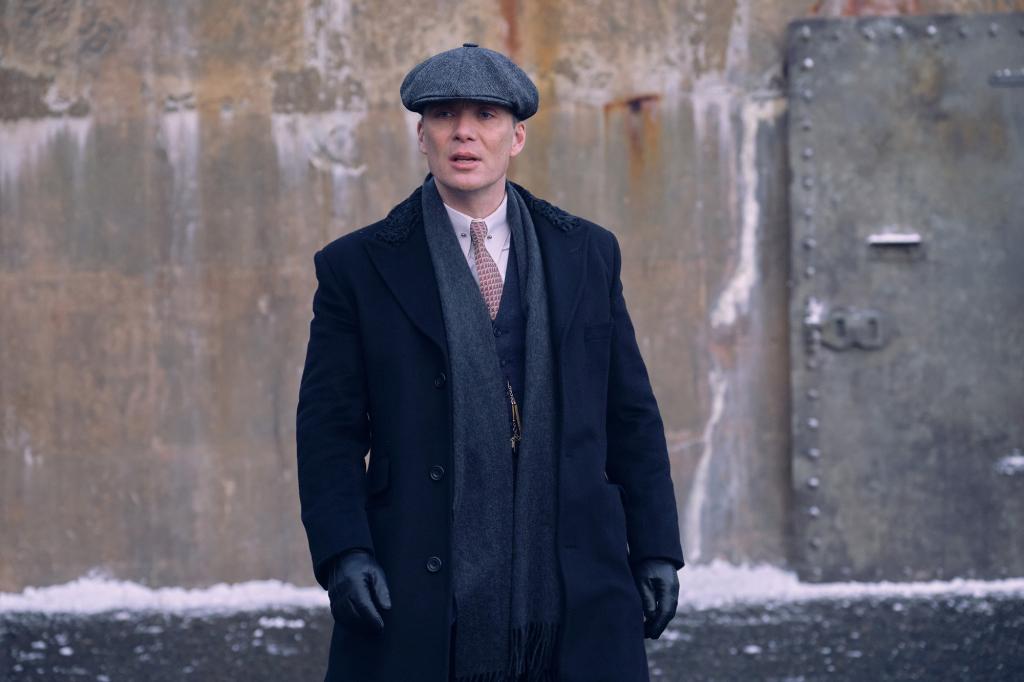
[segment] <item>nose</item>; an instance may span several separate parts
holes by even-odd
[[[458,113],[453,134],[456,140],[461,141],[472,140],[476,138],[475,124],[471,111],[463,110]]]

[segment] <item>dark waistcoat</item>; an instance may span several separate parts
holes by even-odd
[[[521,298],[515,249],[509,249],[508,261],[498,313],[492,324],[497,354],[504,377],[511,385],[521,415],[523,414],[525,373],[525,325],[526,321]],[[511,421],[511,407],[509,403],[509,417]]]

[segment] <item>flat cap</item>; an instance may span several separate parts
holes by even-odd
[[[465,43],[460,47],[436,54],[417,65],[406,75],[400,89],[403,104],[407,109],[419,113],[431,102],[460,99],[488,102],[507,106],[520,121],[529,118],[537,111],[539,100],[537,88],[527,74],[504,54],[471,43]]]

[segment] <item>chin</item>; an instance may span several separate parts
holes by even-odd
[[[436,180],[454,190],[462,192],[473,192],[490,186],[496,181],[493,179],[483,179],[475,177],[459,176],[440,176],[435,175]]]

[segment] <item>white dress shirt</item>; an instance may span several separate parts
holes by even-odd
[[[496,264],[503,282],[506,272],[510,245],[511,231],[507,219],[507,193],[498,207],[492,214],[484,218],[473,218],[445,204],[445,208],[447,212],[474,279],[479,282],[475,265],[475,259],[471,248],[470,221],[477,219],[484,220],[487,227],[487,233],[484,242],[488,252]]]

